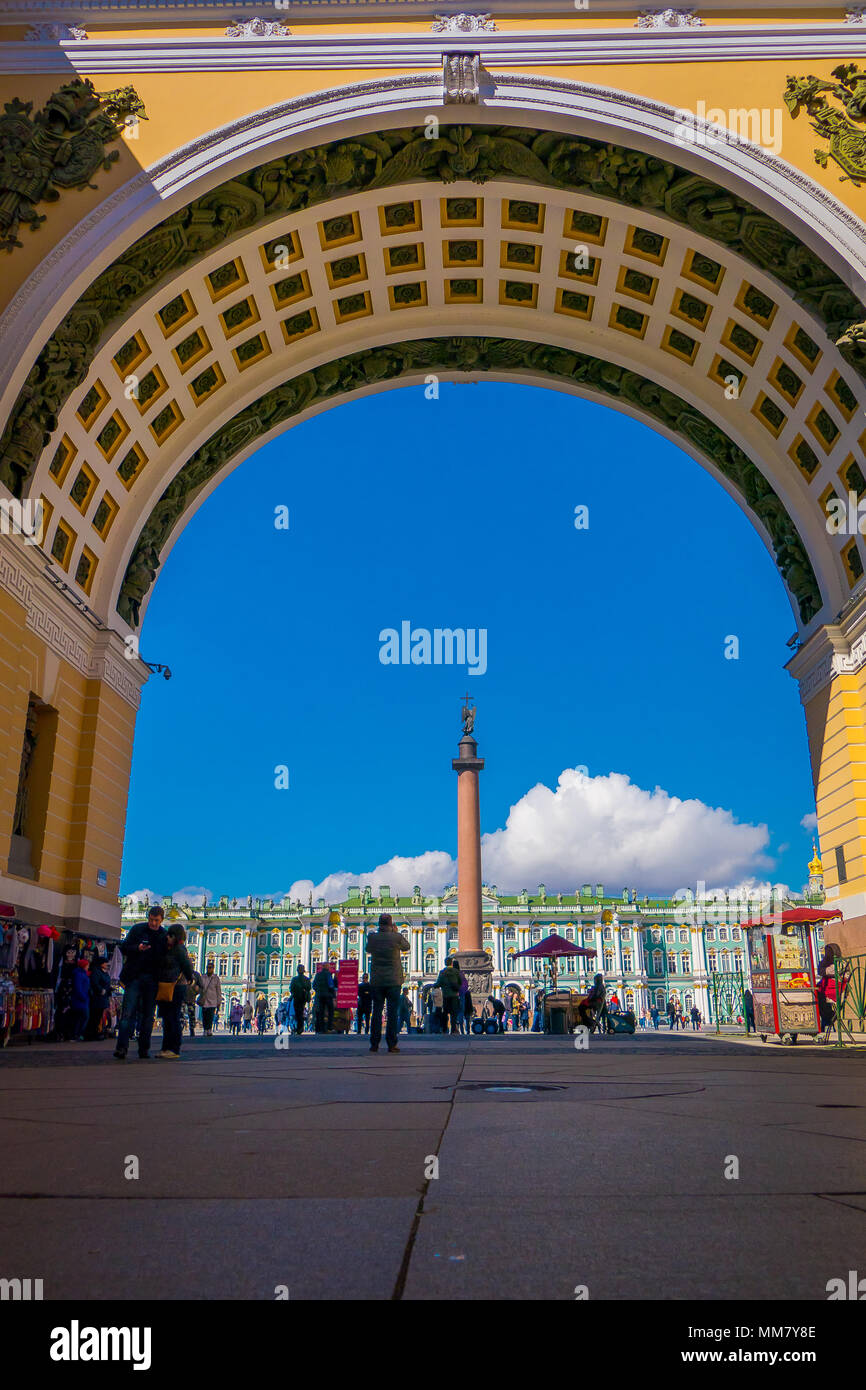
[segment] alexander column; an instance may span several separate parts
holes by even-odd
[[[462,713],[463,727],[458,758],[452,760],[452,767],[458,775],[458,962],[467,977],[477,1017],[491,991],[492,979],[492,963],[482,945],[482,899],[479,776],[485,761],[477,757],[477,745],[473,732],[476,709],[470,707],[467,693]]]

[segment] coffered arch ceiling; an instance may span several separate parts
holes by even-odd
[[[0,446],[0,477],[15,493],[45,499],[45,548],[84,599],[111,626],[139,626],[154,576],[186,520],[226,473],[264,440],[340,399],[413,380],[475,373],[547,384],[589,396],[636,414],[701,460],[748,513],[785,578],[801,631],[835,616],[864,571],[859,537],[828,535],[824,508],[830,496],[866,491],[862,361],[833,345],[843,325],[866,316],[857,294],[815,250],[775,218],[672,158],[529,125],[526,115],[509,127],[467,125],[464,110],[431,141],[420,127],[361,134],[276,155],[203,193],[119,252],[53,331],[14,404]]]

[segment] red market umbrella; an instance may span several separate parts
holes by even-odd
[[[555,988],[556,982],[556,962],[558,957],[565,956],[581,956],[591,958],[596,956],[596,950],[578,946],[555,933],[550,935],[526,950],[516,953],[514,957],[551,958],[551,981]]]
[[[534,958],[543,957],[572,956],[579,955],[587,957],[595,957],[596,950],[578,946],[555,933],[550,935],[526,950],[515,953],[515,957],[529,956]]]
[[[756,920],[750,920],[740,925],[744,928],[762,927],[802,923],[816,923],[835,918],[841,918],[843,914],[840,909],[791,908]]]

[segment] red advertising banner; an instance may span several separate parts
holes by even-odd
[[[359,964],[358,960],[341,960],[339,963],[337,979],[337,994],[334,1006],[339,1009],[348,1008],[357,1008],[358,996]]]

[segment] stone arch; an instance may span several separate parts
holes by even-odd
[[[588,85],[503,74],[481,108],[446,108],[429,77],[402,77],[308,97],[250,117],[180,150],[106,200],[32,275],[0,320],[0,333],[17,348],[0,362],[0,480],[19,498],[45,498],[51,513],[45,543],[70,597],[101,626],[105,648],[140,622],[152,575],[193,511],[233,466],[278,431],[340,400],[437,375],[451,380],[478,373],[587,394],[646,420],[700,461],[746,510],[786,580],[803,644],[814,644],[855,596],[864,565],[858,536],[830,537],[823,512],[828,495],[866,479],[863,435],[857,430],[865,362],[856,345],[835,345],[848,323],[865,318],[863,225],[804,175],[743,141],[682,147],[670,107]],[[480,243],[479,263],[449,262],[451,241]],[[389,248],[415,246],[422,254],[414,264],[389,262]],[[426,141],[419,120],[433,109],[442,123],[438,139]],[[129,376],[150,380],[146,400],[125,396]],[[416,210],[418,219],[388,227],[388,207]],[[274,248],[296,230],[300,239],[279,266]],[[475,218],[447,209],[448,200],[477,204]],[[574,255],[579,235],[592,264],[580,271]],[[734,375],[739,409],[730,410],[724,382]],[[330,237],[324,225],[342,219],[350,231]]]

